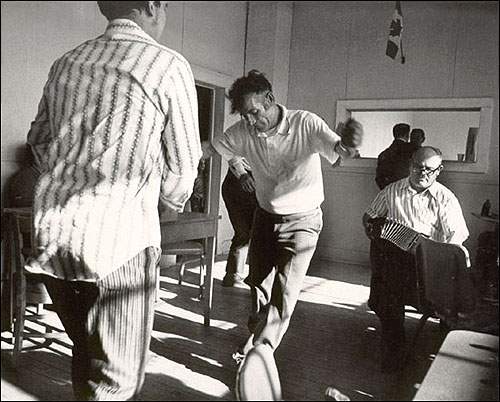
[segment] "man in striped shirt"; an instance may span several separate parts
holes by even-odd
[[[103,35],[85,42],[56,60],[50,71],[37,114],[28,135],[28,140],[41,171],[35,194],[33,213],[36,254],[26,267],[29,272],[43,274],[55,307],[73,343],[72,380],[76,399],[112,399],[123,400],[133,397],[142,387],[152,325],[157,263],[161,252],[158,208],[180,211],[191,194],[201,153],[195,84],[191,69],[184,57],[158,43],[166,22],[167,2],[98,2],[101,12],[110,21]]]
[[[381,321],[383,346],[382,371],[390,371],[400,368],[405,336],[404,329],[404,305],[416,303],[416,270],[413,256],[387,241],[373,237],[373,218],[385,217],[396,221],[438,242],[457,244],[461,245],[467,238],[469,234],[459,201],[452,192],[436,180],[442,169],[442,156],[439,149],[427,145],[418,149],[411,158],[410,176],[390,184],[377,195],[363,216],[363,224],[368,237],[372,240],[370,254],[372,266],[371,292],[368,304],[375,312]]]
[[[245,281],[251,288],[252,309],[248,324],[250,335],[246,343],[234,356],[237,361],[254,345],[265,344],[274,351],[279,345],[287,329],[323,225],[321,207],[324,197],[320,155],[333,164],[340,157],[352,157],[362,138],[362,127],[352,119],[347,123],[342,137],[332,131],[319,116],[305,110],[289,110],[275,102],[271,84],[261,72],[252,69],[247,75],[236,80],[229,92],[233,113],[239,113],[243,118],[213,140],[212,146],[235,166],[234,157],[244,157],[251,167],[255,183],[256,198],[258,203],[255,214],[250,245],[250,272]],[[243,179],[250,182],[252,176],[248,175]]]

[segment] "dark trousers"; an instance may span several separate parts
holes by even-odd
[[[73,342],[72,373],[73,391],[77,400],[126,400],[134,397],[140,390],[143,384],[153,322],[156,281],[156,270],[159,254],[153,247],[145,249],[114,272],[95,282],[69,281],[46,277],[45,282],[57,313],[68,335]]]
[[[249,341],[256,345],[262,343],[268,344],[273,350],[278,347],[287,329],[301,290],[303,282],[316,247],[317,242],[322,226],[322,212],[320,208],[302,214],[284,215],[277,215],[271,214],[258,207],[255,214],[250,251],[250,274],[245,281],[251,286],[251,314],[249,320],[249,329],[252,334]]]
[[[243,273],[248,253],[253,219],[254,214],[257,204],[255,192],[250,193],[243,190],[238,180],[228,168],[228,171],[222,185],[222,194],[234,232],[229,251],[226,268],[226,273],[229,274]]]
[[[402,346],[405,340],[404,320],[405,314],[405,305],[411,305],[418,308],[417,280],[415,258],[412,254],[402,250],[390,242],[382,239],[376,239],[371,241],[370,250],[370,256],[372,271],[370,293],[368,305],[377,315],[381,323],[382,329],[383,346],[392,348]]]

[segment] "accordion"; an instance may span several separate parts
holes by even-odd
[[[376,218],[371,221],[373,227],[375,236],[388,241],[392,243],[401,249],[408,252],[412,250],[415,247],[422,235],[422,234],[394,220],[386,218]]]

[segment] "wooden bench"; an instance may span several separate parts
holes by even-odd
[[[448,333],[437,355],[418,390],[413,400],[418,401],[438,400],[457,401],[478,401],[493,400],[498,401],[498,358],[499,336],[464,330],[453,330]]]

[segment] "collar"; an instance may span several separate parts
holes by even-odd
[[[409,177],[408,177],[403,180],[405,180],[404,187],[405,188],[407,192],[411,193],[413,195],[419,194],[423,195],[427,193],[434,198],[437,199],[438,186],[437,181],[433,181],[435,182],[429,187],[423,191],[419,193],[411,186],[409,179]]]
[[[129,19],[123,18],[118,18],[110,21],[107,26],[105,31],[104,36],[110,39],[118,40],[121,39],[129,39],[133,38],[137,40],[140,40],[155,44],[158,44],[158,42],[145,32],[138,24],[133,21]]]
[[[274,133],[284,136],[286,136],[289,134],[290,124],[288,117],[288,112],[285,106],[277,103],[278,108],[280,108],[281,112],[281,119],[277,126],[277,129],[275,128],[263,133],[257,133],[257,137],[263,138],[267,138],[275,135]]]

